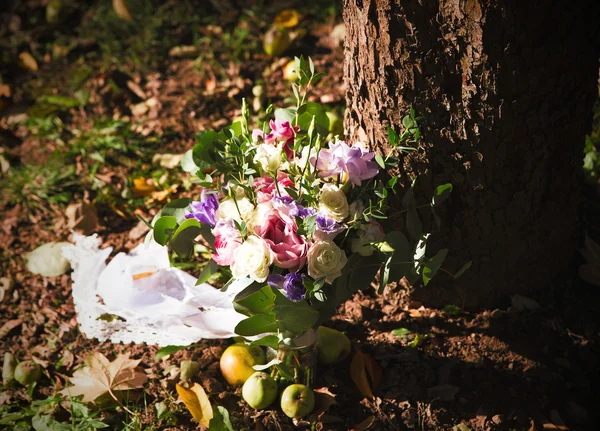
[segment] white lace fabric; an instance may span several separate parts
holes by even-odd
[[[96,234],[86,237],[75,233],[73,245],[64,247],[63,254],[70,262],[72,269],[72,293],[80,329],[87,338],[96,338],[101,341],[110,340],[116,343],[143,343],[160,345],[188,345],[203,339],[226,338],[235,336],[234,328],[245,316],[234,311],[232,303],[234,296],[241,290],[234,285],[223,292],[206,283],[195,286],[197,279],[184,271],[170,267],[167,249],[154,242],[136,247],[130,254],[119,253],[106,265],[106,260],[112,252],[112,247],[101,249],[101,241]],[[121,318],[111,321],[101,319],[102,315],[115,315]]]

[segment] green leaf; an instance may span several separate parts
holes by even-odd
[[[453,189],[452,183],[447,183],[437,187],[434,194],[432,198],[431,205],[435,206],[440,204],[446,200],[450,195]]]
[[[166,245],[169,241],[178,225],[177,220],[174,216],[163,216],[158,219],[154,224],[153,231],[153,235],[156,242],[162,246]]]
[[[196,136],[197,143],[192,150],[192,159],[195,165],[201,170],[209,169],[215,162],[215,160],[212,155],[213,153],[215,140],[219,137],[219,133],[213,131],[199,132]]]
[[[249,316],[264,313],[269,313],[274,307],[276,296],[272,287],[268,285],[261,287],[260,283],[254,283],[239,293],[233,301],[234,309],[239,313]]]
[[[178,227],[169,243],[169,247],[180,256],[185,257],[189,257],[193,251],[196,237],[202,233],[201,225],[199,221],[195,219],[187,219]]]
[[[444,306],[442,310],[442,311],[450,316],[455,316],[459,314],[461,310],[460,307],[457,306],[452,304],[447,304],[449,305]]]
[[[274,314],[259,314],[247,318],[238,323],[234,330],[236,334],[243,336],[251,336],[258,335],[263,333],[276,332],[278,327]]]
[[[173,354],[178,351],[186,348],[190,346],[184,346],[170,345],[162,348],[158,350],[154,357],[154,360],[157,361],[165,357]]]
[[[383,169],[385,169],[386,168],[385,163],[383,159],[383,158],[380,153],[376,153],[375,156],[375,160],[379,166]]]
[[[436,275],[444,261],[448,253],[448,249],[442,249],[434,256],[425,262],[422,274],[422,278],[425,286],[427,286],[431,279]]]
[[[279,108],[274,111],[274,114],[275,118],[283,122],[288,121],[289,121],[291,125],[295,118],[296,114],[296,109],[292,107],[288,107],[290,108]]]
[[[461,276],[471,267],[472,263],[472,261],[468,261],[470,262],[465,263],[461,269],[456,273],[453,276],[454,279],[458,279]]]
[[[191,149],[187,151],[186,152],[180,161],[180,165],[183,171],[186,172],[190,173],[193,175],[197,173],[199,169],[199,167],[194,163],[193,156],[193,150]]]
[[[213,408],[213,416],[209,423],[209,431],[234,431],[230,418],[229,412],[225,407],[221,406],[217,406],[216,408]]]
[[[161,216],[172,216],[176,219],[178,224],[182,224],[185,220],[185,211],[189,206],[193,199],[189,198],[180,198],[174,200],[170,202],[163,208],[161,212]]]
[[[71,431],[71,426],[66,424],[62,424],[56,421],[53,417],[49,415],[45,415],[37,414],[32,419],[32,426],[35,431]]]
[[[211,259],[205,266],[200,274],[196,283],[196,287],[197,286],[206,282],[219,270],[219,266],[215,261]]]
[[[298,109],[298,124],[301,130],[308,130],[314,116],[315,130],[322,136],[327,136],[329,129],[329,117],[328,117],[320,104],[313,102],[307,102]]]
[[[383,265],[380,270],[380,282],[378,290],[378,293],[382,293],[385,287],[388,283],[390,276],[392,256],[390,256]]]
[[[398,142],[398,136],[396,132],[390,127],[388,125],[388,137],[390,141],[390,145],[392,148],[396,147],[396,146]]]
[[[251,342],[250,345],[262,346],[271,347],[275,349],[277,349],[279,345],[279,337],[276,335],[267,335]]]
[[[406,337],[412,333],[411,331],[406,328],[400,328],[392,330],[392,334],[399,337]]]
[[[405,116],[402,120],[402,125],[403,125],[405,129],[410,129],[414,127],[415,127],[416,124],[414,120],[409,116]]]
[[[315,325],[319,317],[319,313],[304,302],[305,306],[300,306],[301,303],[296,303],[293,305],[276,305],[273,310],[280,329],[283,332],[287,330],[296,334],[302,334],[309,328]]]

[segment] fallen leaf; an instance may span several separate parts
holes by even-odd
[[[188,389],[181,385],[176,384],[176,390],[182,400],[192,415],[193,418],[203,426],[208,427],[210,421],[213,417],[213,412],[212,407],[206,393],[200,384],[194,383],[192,387]]]
[[[134,185],[132,188],[133,195],[137,197],[152,195],[151,194],[156,191],[156,187],[153,180],[141,177],[133,180]]]
[[[4,323],[0,329],[0,339],[2,339],[11,331],[22,323],[22,319],[13,319],[15,320],[10,320]]]
[[[67,272],[70,266],[69,262],[62,254],[62,248],[70,243],[64,242],[54,243],[56,242],[51,242],[45,244],[26,254],[25,256],[27,260],[26,265],[30,272],[47,277],[54,277],[59,276]]]
[[[300,14],[296,10],[292,9],[288,9],[280,12],[274,19],[273,24],[278,27],[291,28],[297,26],[300,20]]]
[[[473,431],[467,425],[460,423],[462,424],[457,425],[452,428],[452,431]]]
[[[19,59],[21,60],[23,67],[24,67],[29,70],[36,72],[39,70],[38,64],[34,57],[29,53],[27,52],[23,52],[19,54]]]
[[[102,353],[90,353],[85,357],[84,362],[87,366],[81,369],[76,370],[70,380],[72,386],[64,389],[61,394],[72,397],[83,395],[82,402],[93,402],[103,395],[109,394],[116,399],[114,392],[140,388],[145,384],[148,378],[146,374],[138,370],[137,367],[141,360],[135,360],[129,359],[129,354],[121,354],[111,363]]]
[[[76,203],[73,203],[68,206],[65,212],[68,222],[68,227],[85,235],[88,235],[95,232],[98,228],[98,217],[95,208],[90,204],[83,202]]]
[[[376,419],[375,416],[370,416],[364,420],[351,428],[351,431],[364,431],[368,429],[374,424]]]
[[[164,154],[155,154],[152,159],[152,163],[157,164],[162,167],[169,169],[173,169],[179,166],[184,154],[176,154],[166,153]]]
[[[120,18],[128,21],[132,21],[132,17],[127,7],[125,0],[113,0],[113,8],[115,12]]]
[[[335,394],[329,391],[330,390],[326,387],[315,389],[313,390],[315,397],[315,406],[312,413],[305,419],[312,423],[319,422],[324,413],[328,410],[330,406],[337,404],[335,398]]]
[[[351,378],[361,393],[366,397],[373,398],[373,389],[376,388],[381,380],[382,375],[382,371],[380,366],[370,355],[362,353],[359,349],[355,353],[351,362]]]

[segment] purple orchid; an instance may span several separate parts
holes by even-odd
[[[341,174],[345,174],[350,182],[360,186],[363,180],[370,179],[377,175],[379,169],[377,163],[373,161],[375,153],[366,151],[359,142],[350,147],[343,141],[338,141],[335,143],[329,142],[329,149],[323,149],[319,152],[318,157],[312,156],[310,161],[313,166],[320,171],[318,175],[322,178],[332,177]]]
[[[345,227],[339,224],[334,220],[329,218],[321,213],[317,213],[316,220],[316,225],[315,238],[319,240],[333,240],[337,234],[345,230]]]
[[[287,298],[295,302],[300,301],[305,298],[305,294],[306,290],[304,284],[304,274],[296,272],[291,272],[285,275],[285,279],[283,285],[283,289]]]
[[[205,189],[202,192],[200,201],[194,201],[190,203],[190,209],[184,209],[184,215],[186,219],[195,218],[201,223],[209,225],[214,227],[216,223],[215,215],[219,205],[216,193]]]

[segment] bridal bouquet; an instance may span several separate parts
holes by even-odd
[[[167,245],[179,255],[190,256],[199,240],[212,249],[212,258],[205,266],[199,278],[202,283],[219,270],[230,274],[230,282],[223,287],[240,289],[234,301],[235,310],[247,316],[236,328],[236,333],[243,337],[263,336],[254,343],[275,348],[288,344],[333,315],[339,305],[357,291],[369,287],[378,274],[380,287],[404,277],[414,280],[420,276],[426,284],[439,269],[447,250],[443,250],[429,259],[425,253],[428,234],[423,232],[412,187],[408,187],[403,196],[403,209],[392,210],[388,206],[388,197],[401,193],[396,177],[385,178],[385,171],[397,165],[399,153],[415,149],[400,144],[415,142],[419,139],[418,119],[413,111],[403,120],[404,132],[398,136],[390,127],[391,151],[386,155],[372,152],[359,142],[347,142],[336,136],[327,141],[329,121],[324,109],[318,104],[307,100],[307,92],[319,77],[311,60],[296,59],[296,71],[299,79],[293,86],[295,104],[287,108],[267,108],[264,118],[251,117],[245,101],[242,106],[242,118],[219,132],[213,131],[199,133],[196,146],[184,156],[182,168],[196,176],[202,191],[198,200],[178,199],[167,205],[152,223],[154,239],[162,245]],[[438,186],[431,202],[427,204],[432,210],[451,192],[451,184]]]

